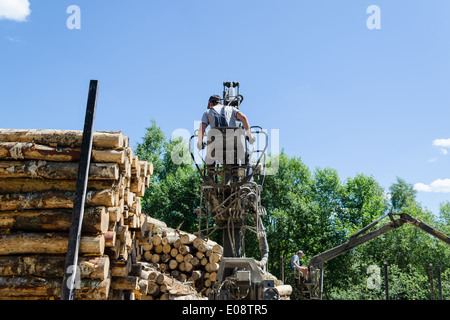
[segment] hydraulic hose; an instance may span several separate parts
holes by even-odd
[[[266,235],[265,229],[263,225],[260,217],[258,217],[259,231],[257,234],[257,236],[261,253],[261,260],[257,261],[257,265],[262,268],[267,264],[269,255],[269,248]]]

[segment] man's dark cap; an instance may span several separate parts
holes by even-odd
[[[214,95],[209,98],[209,102],[213,103],[217,103],[221,101],[222,100],[220,96],[218,95]]]

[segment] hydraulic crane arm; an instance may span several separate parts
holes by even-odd
[[[403,218],[405,219],[407,223],[411,224],[420,229],[426,232],[444,242],[450,245],[450,238],[446,235],[435,229],[429,226],[418,219],[414,218],[407,214],[403,214]]]
[[[343,244],[315,256],[310,261],[309,266],[310,268],[321,269],[324,263],[356,247],[377,237],[401,226],[406,223],[411,224],[444,242],[450,245],[450,238],[446,235],[438,231],[419,220],[405,213],[390,213],[380,219],[373,222],[351,236],[349,241]],[[387,216],[389,216],[391,222],[376,230],[363,235],[360,235],[373,227]],[[394,219],[394,216],[399,216],[399,219]]]

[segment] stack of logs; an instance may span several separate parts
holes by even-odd
[[[0,299],[60,299],[75,190],[83,131],[67,130],[22,130],[0,129]],[[81,278],[76,281],[75,299],[118,299],[131,294],[139,288],[139,274],[142,270],[142,265],[138,264],[139,242],[146,232],[147,216],[141,214],[140,196],[143,196],[153,170],[151,164],[134,156],[128,142],[128,138],[120,132],[95,132],[93,136],[93,146],[79,252],[78,274]]]
[[[212,285],[216,279],[217,273],[222,256],[222,246],[211,240],[206,241],[202,238],[196,236],[192,234],[170,228],[168,228],[164,222],[149,218],[148,226],[150,230],[148,238],[141,239],[141,260],[150,263],[158,270],[152,274],[153,278],[149,279],[149,287],[147,295],[147,299],[164,299],[166,290],[167,281],[160,283],[156,277],[159,273],[164,276],[166,280],[170,279],[189,284],[205,297],[209,295]]]
[[[206,241],[191,234],[170,228],[163,222],[142,214],[140,200],[149,184],[153,169],[153,165],[134,156],[127,137],[120,132],[94,132],[93,146],[79,252],[76,286],[73,297],[77,300],[115,300],[128,299],[155,300],[204,299],[208,296],[217,274],[222,255],[222,247],[211,240]],[[82,131],[56,130],[22,130],[0,129],[0,300],[27,299],[60,299],[76,184],[82,136]]]

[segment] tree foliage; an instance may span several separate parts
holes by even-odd
[[[136,152],[140,159],[144,159],[153,162],[154,168],[154,173],[151,178],[150,185],[141,201],[142,203],[143,212],[155,218],[166,222],[168,226],[176,228],[182,224],[181,230],[192,232],[197,230],[196,217],[193,210],[199,206],[199,189],[201,184],[201,180],[196,170],[189,164],[184,163],[178,164],[174,163],[172,155],[174,151],[180,151],[180,156],[183,157],[188,153],[186,142],[180,139],[171,139],[166,142],[166,137],[162,131],[153,120],[151,126],[146,129],[146,134],[143,138],[143,142],[137,145]]]

